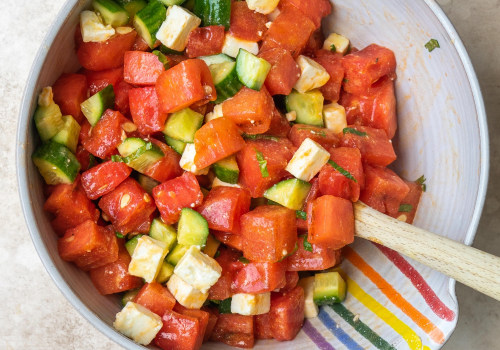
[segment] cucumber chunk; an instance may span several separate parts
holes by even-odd
[[[194,136],[196,132],[202,125],[204,119],[203,115],[194,111],[189,108],[184,109],[170,115],[167,121],[163,132],[165,135],[177,140],[188,143],[194,143]]]
[[[139,34],[146,42],[151,49],[155,46],[156,38],[156,34],[161,25],[166,18],[166,9],[164,5],[160,2],[156,0],[153,0],[148,3],[148,5],[136,13],[134,17],[134,26]]]
[[[177,233],[175,229],[171,226],[166,224],[159,218],[155,218],[152,222],[150,227],[149,236],[154,239],[166,243],[169,252],[171,251],[175,245],[177,240]]]
[[[235,155],[229,157],[215,163],[212,168],[217,178],[222,181],[231,184],[237,184],[239,177],[239,169]]]
[[[236,62],[223,62],[221,63],[213,64],[208,67],[211,73],[216,90],[217,94],[217,98],[215,103],[220,103],[234,96],[243,86],[238,77],[236,66]]]
[[[177,238],[180,245],[190,246],[194,245],[202,247],[206,246],[206,242],[209,232],[208,223],[204,217],[200,214],[194,210],[189,208],[182,208],[181,215],[178,224],[178,234]]]
[[[212,65],[222,63],[231,62],[235,62],[230,56],[220,53],[222,54],[218,54],[206,56],[202,56],[198,57],[200,59],[204,61],[209,67]]]
[[[114,27],[125,26],[129,21],[129,15],[127,11],[113,0],[94,0],[92,4],[94,9],[95,10],[100,13],[102,17],[105,24],[108,24]]]
[[[169,59],[165,56],[165,54],[158,50],[155,50],[151,52],[157,56],[159,61],[163,64],[164,67],[167,71],[170,67],[170,63]]]
[[[287,112],[296,111],[296,123],[323,127],[324,124],[323,119],[323,108],[324,98],[319,90],[314,90],[304,93],[300,93],[294,90],[286,98],[286,106]]]
[[[125,163],[138,172],[143,173],[152,165],[161,160],[164,155],[160,148],[151,142],[147,142],[139,138],[127,138],[118,146],[118,150],[124,163]]]
[[[259,91],[264,83],[269,72],[272,67],[270,63],[263,59],[256,56],[244,49],[240,49],[238,55],[236,58],[236,69],[239,80],[246,86],[251,89]]]
[[[80,130],[81,128],[77,121],[70,115],[66,115],[61,117],[64,124],[60,131],[52,138],[53,141],[61,144],[65,146],[69,149],[75,154],[79,138]]]
[[[171,276],[173,275],[174,271],[174,266],[165,261],[163,261],[161,266],[157,277],[156,278],[156,282],[162,284],[168,281]]]
[[[138,234],[129,240],[125,243],[125,247],[130,256],[132,256],[135,249],[138,243],[138,239],[143,236],[142,234]]]
[[[95,94],[85,101],[81,103],[81,110],[91,125],[94,126],[100,119],[105,110],[109,108],[113,108],[115,103],[115,96],[113,86],[111,84],[106,87],[100,91]]]
[[[182,141],[177,140],[166,135],[165,136],[165,140],[168,145],[178,153],[181,155],[182,155],[186,147],[186,143]]]
[[[231,0],[196,0],[194,4],[193,12],[202,20],[202,26],[223,25],[227,31],[230,25],[231,9]]]
[[[154,187],[158,186],[160,183],[157,181],[153,179],[148,176],[142,174],[138,174],[137,179],[142,188],[148,193],[151,194]]]
[[[180,5],[186,1],[184,0],[158,0],[166,6],[179,5]]]
[[[133,300],[138,293],[139,291],[139,289],[132,289],[134,290],[130,290],[124,293],[121,300],[123,306],[125,306],[128,302]]]
[[[294,210],[301,210],[303,207],[307,196],[311,188],[311,184],[307,182],[303,181],[299,179],[291,179],[283,181],[276,184],[270,188],[264,193],[264,197],[288,208]]]
[[[319,273],[315,275],[315,279],[313,296],[314,302],[318,305],[331,305],[337,303],[343,302],[345,300],[346,292],[346,284],[345,282],[338,272],[328,272],[326,273]]]
[[[32,159],[46,183],[50,185],[62,184],[70,184],[74,182],[80,169],[80,164],[74,154],[65,146],[52,141],[48,141],[35,150],[35,151],[32,155]]]
[[[167,255],[166,260],[170,265],[176,266],[177,264],[187,251],[189,248],[189,246],[186,246],[181,244],[177,244],[169,254]]]
[[[203,248],[203,253],[207,255],[213,259],[218,250],[221,243],[212,235],[210,233],[207,238],[206,244],[204,250]]]
[[[38,105],[34,115],[34,119],[37,130],[42,141],[46,141],[52,138],[63,128],[64,124],[61,111],[58,105],[53,102],[46,106]]]
[[[126,10],[129,15],[130,19],[134,18],[135,14],[142,9],[148,5],[147,1],[143,0],[117,0],[118,3]]]

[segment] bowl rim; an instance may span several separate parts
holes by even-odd
[[[19,197],[25,221],[35,248],[46,270],[60,291],[78,312],[93,326],[104,335],[122,347],[129,349],[143,349],[145,348],[117,332],[100,318],[83,303],[56,268],[45,244],[41,238],[37,225],[33,219],[35,216],[29,196],[30,185],[26,169],[26,164],[31,158],[25,146],[29,142],[26,126],[31,116],[30,109],[35,93],[35,88],[42,68],[45,62],[48,52],[61,28],[70,14],[78,4],[80,0],[66,0],[40,45],[27,79],[22,98],[18,120],[16,140],[16,171]],[[480,179],[474,212],[463,243],[467,245],[472,245],[479,224],[486,197],[489,174],[489,140],[486,111],[480,85],[470,58],[460,37],[453,25],[439,5],[433,0],[421,0],[427,4],[450,37],[466,72],[474,100],[479,128],[480,146]],[[449,278],[449,290],[450,296],[458,308],[458,302],[456,297],[455,288],[456,281]],[[455,325],[459,315],[458,310]]]

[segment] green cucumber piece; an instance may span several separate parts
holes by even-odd
[[[166,135],[165,136],[165,140],[168,145],[178,153],[181,155],[183,153],[186,146],[186,143],[182,141],[177,140]]]
[[[202,60],[209,66],[216,64],[224,63],[229,62],[235,62],[234,59],[229,56],[225,54],[221,53],[222,54],[218,54],[206,56],[203,56],[197,57]]]
[[[176,266],[180,259],[182,258],[189,248],[189,246],[181,245],[182,244],[177,244],[169,254],[167,255],[166,260],[170,265]]]
[[[42,106],[38,105],[34,115],[34,122],[40,137],[42,141],[46,141],[52,138],[63,128],[64,124],[61,111],[58,105],[54,103],[52,103],[47,106]]]
[[[132,256],[135,249],[138,243],[138,239],[143,236],[142,234],[138,234],[129,240],[125,243],[125,247],[130,256]]]
[[[135,289],[127,291],[123,294],[121,302],[124,307],[129,301],[133,301],[133,300],[138,293],[139,291],[139,289]]]
[[[285,100],[287,112],[296,111],[296,123],[324,127],[323,116],[323,110],[324,98],[322,94],[319,90],[314,90],[304,93],[300,93],[294,90],[287,96]]]
[[[151,194],[154,187],[158,186],[160,183],[150,177],[139,173],[137,177],[137,179],[142,188],[148,193]]]
[[[162,52],[158,50],[155,50],[151,52],[157,56],[159,61],[163,64],[164,67],[167,71],[170,67],[170,62],[168,58]]]
[[[158,0],[166,6],[180,5],[186,1],[184,0]]]
[[[177,233],[175,229],[171,226],[166,224],[159,218],[155,218],[152,222],[150,227],[149,236],[154,239],[166,243],[169,252],[175,246],[177,239]]]
[[[53,141],[61,144],[65,146],[69,149],[75,154],[79,138],[80,130],[81,128],[77,121],[70,115],[61,116],[64,123],[61,129],[52,139]]]
[[[218,309],[220,314],[230,314],[231,312],[231,306],[232,298],[226,298],[228,299],[221,300],[218,305]]]
[[[276,184],[270,188],[264,193],[264,197],[288,208],[294,210],[301,210],[303,207],[307,196],[311,188],[311,184],[307,182],[303,181],[299,179],[291,179],[283,181]]]
[[[189,108],[184,109],[170,115],[167,121],[163,132],[165,135],[177,140],[188,143],[194,143],[194,136],[197,130],[201,127],[203,123],[204,117],[203,115],[194,111]]]
[[[222,181],[227,183],[234,184],[238,184],[239,174],[239,169],[235,155],[229,157],[215,163],[212,168],[217,178]]]
[[[89,98],[85,101],[81,103],[81,110],[91,125],[94,126],[100,119],[105,110],[109,108],[113,108],[115,103],[115,96],[113,86],[111,84],[106,87]]]
[[[151,49],[155,46],[156,38],[156,34],[161,25],[166,19],[166,9],[164,5],[160,2],[156,0],[151,0],[148,5],[136,13],[134,17],[134,26],[139,34],[146,42]]]
[[[37,148],[32,155],[32,159],[46,183],[50,185],[62,184],[70,184],[74,182],[80,169],[80,164],[74,154],[65,146],[52,141],[48,141]]]
[[[122,157],[122,161],[138,172],[143,173],[152,165],[161,160],[164,156],[164,154],[158,146],[150,142],[147,142],[139,138],[126,138],[118,147],[118,151]]]
[[[200,214],[196,211],[190,208],[182,208],[181,215],[178,224],[178,234],[177,238],[180,245],[190,246],[194,245],[202,247],[206,246],[206,242],[209,232],[208,223],[206,219]]]
[[[194,7],[195,3],[196,0],[187,0],[183,5],[183,7],[192,12],[193,12]]]
[[[325,273],[319,273],[315,275],[315,279],[313,296],[314,302],[318,305],[330,305],[343,302],[345,300],[346,292],[346,284],[345,282],[338,272],[329,272]]]
[[[114,27],[118,27],[126,25],[129,21],[129,15],[127,11],[113,0],[94,0],[92,4],[94,9],[95,10],[100,13],[103,20],[105,24],[108,24]]]
[[[135,14],[147,6],[148,2],[144,0],[117,0],[118,3],[128,12],[129,16],[130,19],[134,18]]]
[[[206,244],[203,250],[203,253],[212,258],[215,256],[218,250],[221,243],[212,235],[210,233],[207,238]]]
[[[162,45],[159,46],[159,51],[166,55],[182,55],[185,53],[182,51],[178,51],[171,49],[166,46],[162,44]]]
[[[202,21],[202,26],[223,25],[227,31],[230,25],[231,9],[231,0],[195,0],[193,11]]]
[[[243,86],[238,77],[236,66],[237,66],[235,62],[223,62],[221,63],[213,64],[208,67],[211,73],[216,90],[217,94],[217,98],[215,103],[221,103],[229,98],[233,97]]]
[[[171,276],[173,275],[174,271],[174,266],[165,261],[163,261],[158,274],[156,278],[156,282],[162,284],[168,281]]]
[[[251,89],[259,91],[264,83],[269,72],[272,67],[270,63],[263,59],[256,56],[249,52],[244,49],[240,48],[239,52],[236,58],[236,69],[239,80],[246,86]]]

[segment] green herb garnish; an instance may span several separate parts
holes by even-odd
[[[215,259],[220,256],[220,249],[219,251],[218,249],[214,255],[214,259]]]
[[[344,78],[343,81],[343,83],[348,83],[349,81],[349,80]]]
[[[90,154],[89,155],[89,162],[88,169],[93,168],[96,163],[96,159],[94,155]]]
[[[343,129],[343,134],[348,134],[346,133],[354,134],[358,136],[362,136],[363,137],[369,135],[365,132],[362,132],[357,130],[353,128],[348,128],[350,127]]]
[[[269,205],[274,205],[281,206],[281,204],[269,199],[267,201],[268,206]]]
[[[401,204],[399,208],[399,212],[404,212],[408,213],[412,211],[413,210],[413,206],[409,204]]]
[[[303,130],[310,131],[311,133],[311,134],[320,136],[321,137],[327,137],[327,134],[323,131],[317,131],[310,128],[297,128],[297,130]]]
[[[250,263],[250,260],[249,260],[243,256],[241,256],[238,260],[243,263],[246,264]]]
[[[310,242],[308,242],[307,237],[307,235],[303,235],[302,238],[303,236],[303,244],[304,250],[311,252],[313,251],[313,250],[312,246]]]
[[[250,140],[260,140],[264,139],[265,140],[278,141],[281,139],[279,138],[274,136],[268,135],[254,135],[244,134],[241,136],[245,139]]]
[[[337,51],[336,46],[333,44],[331,44],[330,49],[330,51],[336,53]]]
[[[167,57],[162,52],[158,50],[155,50],[151,52],[156,55],[161,63],[164,65],[165,69],[169,69],[170,67],[170,63]]]
[[[423,192],[426,192],[427,187],[426,186],[426,179],[424,175],[423,175],[418,179],[417,178],[416,183],[420,185],[421,185]]]
[[[114,162],[124,162],[123,158],[121,156],[117,155],[112,155],[111,157],[111,161]]]
[[[297,210],[296,213],[296,218],[304,220],[307,220],[307,213],[305,211]]]
[[[230,298],[220,301],[219,306],[218,304],[219,313],[223,314],[227,314],[231,313],[231,304],[232,298]]]
[[[440,45],[438,41],[439,40],[433,39],[429,40],[425,45],[426,49],[430,52],[437,48],[440,48]]]
[[[349,179],[357,183],[357,181],[351,173],[344,169],[332,160],[329,160],[328,163],[329,164],[336,170],[343,175]]]
[[[269,173],[267,167],[267,160],[266,160],[261,152],[257,150],[255,150],[256,152],[256,157],[259,164],[260,169],[262,177],[265,178],[269,177]]]
[[[116,237],[121,239],[124,238],[124,235],[119,232],[115,232]]]

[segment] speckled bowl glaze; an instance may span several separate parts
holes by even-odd
[[[425,173],[428,191],[424,194],[415,225],[470,245],[474,237],[485,197],[488,173],[488,136],[484,106],[476,76],[464,47],[452,25],[433,0],[335,0],[333,14],[324,21],[324,33],[336,31],[349,37],[355,47],[361,48],[373,42],[389,47],[395,51],[398,61],[397,87],[399,128],[395,143],[399,156],[395,167],[404,178],[415,179]],[[344,304],[333,308],[323,308],[318,318],[306,321],[303,329],[293,343],[279,343],[272,341],[258,341],[257,349],[376,349],[439,349],[456,327],[458,308],[453,280],[396,253],[368,242],[357,241],[347,252],[342,267],[347,277],[349,293]],[[79,69],[73,49],[73,35],[80,11],[89,5],[90,1],[68,0],[43,42],[34,64],[25,91],[19,120],[17,154],[19,187],[24,213],[37,251],[54,281],[66,297],[81,314],[99,330],[126,349],[143,348],[112,329],[113,318],[120,308],[117,298],[100,296],[87,275],[59,258],[56,245],[57,239],[42,208],[44,200],[40,178],[30,158],[34,148],[35,132],[31,119],[36,105],[36,97],[42,87],[52,84],[61,73]],[[423,46],[431,38],[437,39],[442,47],[430,53]],[[207,343],[205,349],[222,349],[228,347],[221,344]]]

